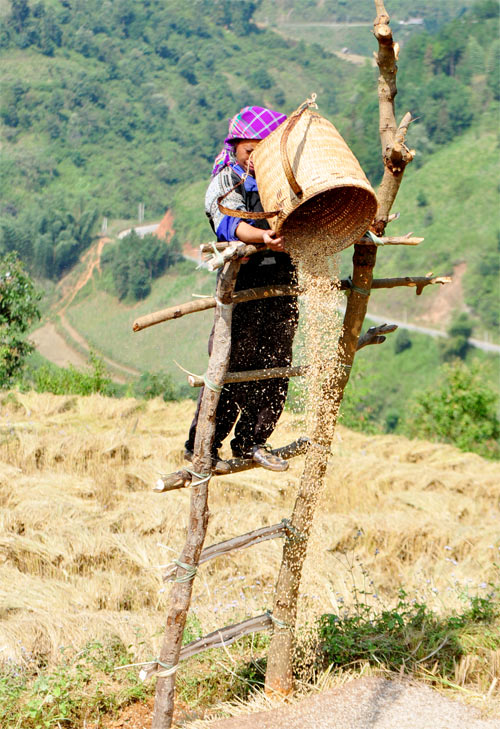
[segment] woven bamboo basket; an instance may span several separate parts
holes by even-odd
[[[314,100],[308,101],[257,146],[253,153],[253,159],[260,197],[264,211],[276,213],[269,219],[270,227],[287,239],[291,238],[300,244],[307,244],[307,240],[321,238],[332,253],[342,250],[360,238],[367,230],[376,215],[377,201],[375,194],[356,158],[332,123],[309,109]]]

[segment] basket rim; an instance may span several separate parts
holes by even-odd
[[[279,221],[280,227],[302,207],[307,203],[322,195],[326,195],[336,190],[343,188],[355,188],[366,195],[366,203],[361,210],[366,208],[373,207],[374,211],[372,217],[375,217],[378,206],[378,200],[371,186],[352,184],[344,185],[341,184],[332,186],[327,189],[320,190],[306,197],[302,200],[294,195],[292,202],[298,201],[298,204],[294,204],[293,208],[286,215],[286,217],[282,217],[283,207],[276,217]]]

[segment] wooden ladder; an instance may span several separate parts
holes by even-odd
[[[145,678],[158,676],[152,729],[168,729],[171,725],[174,707],[175,675],[180,661],[207,649],[227,645],[244,635],[265,630],[272,631],[266,678],[266,690],[287,694],[293,690],[292,667],[294,630],[301,575],[318,492],[323,482],[331,446],[331,437],[318,429],[311,434],[273,452],[286,459],[305,454],[306,461],[291,518],[203,548],[208,522],[208,487],[213,474],[211,456],[217,406],[222,385],[229,382],[304,375],[307,366],[233,373],[227,372],[231,345],[231,318],[234,304],[265,297],[300,294],[297,287],[274,287],[233,292],[241,257],[256,253],[257,246],[216,244],[221,253],[211,267],[222,265],[215,297],[186,303],[142,317],[134,322],[135,331],[197,311],[215,307],[213,347],[205,377],[189,376],[191,386],[205,385],[199,413],[192,466],[162,477],[154,489],[160,493],[190,486],[191,491],[190,510],[187,539],[180,556],[164,575],[164,579],[173,581],[163,643],[159,657],[149,663],[142,673]],[[361,336],[371,290],[400,286],[415,287],[418,295],[427,285],[448,283],[450,278],[433,276],[374,279],[373,273],[378,247],[382,245],[416,245],[423,239],[410,236],[384,237],[385,226],[396,216],[390,214],[406,165],[413,159],[414,153],[403,143],[412,116],[408,112],[397,125],[394,110],[398,48],[394,42],[383,0],[375,0],[376,12],[374,31],[379,47],[376,57],[380,72],[378,88],[381,144],[385,170],[377,195],[378,205],[377,216],[371,227],[374,236],[364,237],[354,245],[352,277],[341,282],[341,287],[349,293],[339,345],[343,358],[340,374],[324,384],[324,401],[335,419],[349,378],[356,351],[366,345],[383,343],[386,334],[396,329],[395,325],[374,326]],[[273,610],[211,633],[183,647],[182,638],[191,601],[193,583],[200,565],[210,559],[275,538],[284,538],[283,556],[275,593]],[[235,473],[258,467],[253,461],[232,458],[229,462],[229,473]]]

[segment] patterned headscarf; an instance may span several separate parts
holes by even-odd
[[[278,127],[287,118],[284,114],[265,108],[257,106],[248,106],[241,109],[229,122],[229,133],[224,142],[224,146],[219,155],[215,158],[212,173],[213,177],[222,169],[230,163],[233,150],[233,142],[237,139],[257,139],[262,140]]]

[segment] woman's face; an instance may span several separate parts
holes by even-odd
[[[241,166],[244,171],[247,171],[247,167],[250,155],[260,141],[255,139],[249,140],[240,140],[235,145],[235,156],[237,163]],[[253,175],[254,173],[253,161],[250,161],[249,169],[249,173]]]

